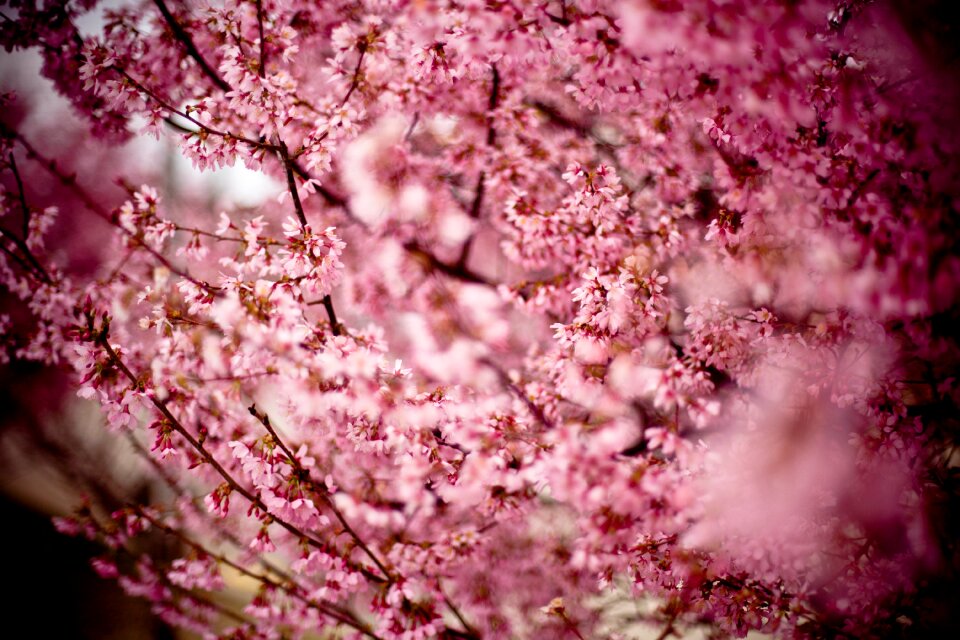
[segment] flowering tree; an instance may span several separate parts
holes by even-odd
[[[59,528],[103,543],[96,571],[151,602],[164,620],[214,638],[280,638],[327,630],[374,638],[599,637],[619,633],[609,594],[653,601],[635,616],[665,638],[699,624],[722,636],[765,630],[794,638],[917,635],[939,623],[928,611],[958,565],[951,509],[957,497],[956,420],[958,179],[950,82],[939,82],[937,49],[915,47],[895,5],[844,1],[645,0],[494,1],[264,0],[212,3],[147,0],[96,8],[97,1],[6,2],[0,30],[6,50],[35,48],[44,60],[43,73],[86,120],[86,135],[115,144],[137,134],[171,138],[200,171],[241,163],[284,184],[282,198],[253,210],[218,211],[201,198],[169,199],[158,185],[131,186],[118,156],[88,166],[53,140],[33,139],[18,125],[18,97],[3,95],[0,280],[16,304],[0,319],[6,360],[30,360],[71,372],[75,392],[99,404],[108,430],[127,439],[156,488],[152,501],[125,495],[96,474],[78,475],[88,498]],[[238,609],[217,596],[239,575],[255,586]],[[76,21],[92,9],[103,12],[98,34],[82,33]],[[176,542],[176,557],[150,553],[146,535]]]

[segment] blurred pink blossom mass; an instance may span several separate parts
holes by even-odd
[[[97,544],[94,571],[147,602],[160,620],[206,638],[590,638],[745,637],[751,630],[788,638],[949,638],[959,594],[958,343],[958,37],[945,2],[842,0],[404,0],[0,1],[0,40],[6,50],[0,98],[0,383],[10,388],[8,430],[71,485],[56,527]],[[119,467],[88,451],[104,441],[121,452]],[[98,406],[96,424],[79,424],[73,406]]]

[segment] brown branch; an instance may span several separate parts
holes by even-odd
[[[19,199],[23,214],[23,223],[22,227],[23,235],[25,242],[29,236],[30,210],[26,202],[24,186],[16,164],[15,155],[11,152],[9,156],[11,170],[14,176],[17,187]]]
[[[277,146],[278,151],[282,161],[286,176],[288,189],[292,197],[297,217],[302,227],[308,225],[293,173],[293,167],[286,144],[281,140]]]
[[[564,611],[560,611],[558,615],[562,619],[566,626],[574,635],[579,640],[585,640],[584,636],[581,633],[574,622],[567,615]]]
[[[211,238],[219,242],[224,241],[243,243],[248,241],[241,237],[221,235],[198,228],[185,226],[173,222],[173,227],[178,231]],[[275,240],[267,238],[257,238],[257,244],[261,246],[285,246],[285,243]]]
[[[469,213],[471,218],[475,219],[479,218],[485,190],[485,173],[482,169],[479,173],[477,183],[475,189],[475,194]],[[465,262],[464,257],[461,257],[461,261]]]
[[[727,165],[734,178],[738,180],[741,184],[748,178],[760,175],[765,172],[760,166],[759,161],[754,157],[744,153],[737,149],[730,149],[727,145],[717,142],[714,146],[723,162]]]
[[[348,523],[333,501],[326,487],[315,481],[311,476],[309,470],[303,467],[292,451],[283,441],[272,426],[267,414],[258,410],[255,404],[248,408],[249,412],[260,422],[287,457],[294,469],[296,477],[300,480],[308,484],[330,509],[337,518],[344,530],[368,556],[383,574],[388,582],[393,582],[396,580],[383,563],[372,551]]]
[[[200,384],[211,382],[235,382],[243,380],[255,379],[261,377],[275,375],[279,373],[274,370],[256,372],[242,375],[228,376],[214,376],[202,378],[186,375],[187,380]]]
[[[40,277],[40,275],[35,273],[33,269],[29,263],[15,252],[4,245],[0,245],[0,250],[1,250],[18,264],[28,273]],[[7,236],[0,232],[0,235]]]
[[[418,243],[412,241],[404,244],[403,248],[422,264],[456,279],[492,287],[496,286],[496,284],[475,273],[462,264],[449,265],[439,260],[436,256],[422,248]],[[318,186],[314,182],[316,190],[326,201],[329,205],[342,209],[350,220],[359,224],[366,226],[351,210],[347,198],[322,186]],[[304,180],[313,180],[311,174],[291,158],[289,165],[293,172]]]
[[[161,577],[161,582],[168,588],[181,596],[177,603],[178,607],[181,603],[183,598],[204,604],[216,611],[221,615],[228,617],[241,624],[247,625],[256,628],[257,624],[255,621],[209,598],[202,596],[194,591],[184,588],[172,583],[169,579],[165,577]],[[180,609],[182,613],[189,615],[185,607]],[[195,605],[191,608],[191,614],[195,609]]]
[[[415,241],[407,241],[402,247],[423,265],[434,270],[463,281],[492,287],[496,285],[480,275],[475,273],[464,266],[460,264],[448,264],[440,260],[433,254],[425,250]]]
[[[288,189],[292,197],[297,216],[302,227],[306,227],[307,222],[303,207],[299,195],[294,175],[294,164],[289,155],[288,150],[284,142],[280,140],[278,146],[281,159],[283,163],[287,181]],[[331,327],[331,332],[336,336],[341,335],[341,328],[335,312],[330,294],[323,296],[322,302],[327,314]]]
[[[48,159],[42,155],[24,138],[17,132],[0,123],[0,129],[4,134],[21,144],[27,153],[27,157],[37,161],[50,173],[57,177],[62,184],[71,189],[74,193],[88,209],[99,217],[113,224],[110,214],[81,187],[77,184],[76,175],[68,175],[61,171],[53,160]]]
[[[561,15],[558,16],[547,12],[544,12],[548,19],[557,24],[564,26],[569,26],[571,22],[567,14],[567,6],[565,0],[561,0],[560,5]]]
[[[678,616],[679,611],[674,611],[671,615],[665,627],[658,636],[656,640],[665,640],[671,635],[677,634],[674,625],[674,624]]]
[[[290,461],[290,463],[298,473],[303,469],[298,460],[293,453],[282,440],[273,428],[268,415],[264,412],[260,412],[254,403],[248,409],[249,413],[259,421],[273,439],[274,443],[278,445]]]
[[[581,137],[597,140],[591,130],[590,126],[586,124],[565,115],[556,107],[544,101],[535,99],[526,99],[525,103],[531,106],[543,115],[552,124],[572,131]]]
[[[24,185],[17,167],[14,155],[12,151],[9,155],[9,162],[11,170],[14,176],[18,195],[18,201],[21,207],[23,216],[22,226],[23,230],[23,236],[22,240],[6,229],[0,228],[0,234],[7,238],[24,254],[24,258],[33,267],[26,270],[36,273],[40,279],[49,284],[53,281],[49,274],[32,253],[26,243],[29,238],[30,209],[27,203]],[[23,266],[23,260],[13,252],[4,247],[5,252],[15,258]]]
[[[499,104],[501,78],[496,64],[491,64],[492,80],[487,112],[487,129],[486,146],[491,147],[495,146],[496,132],[494,125],[494,112]],[[472,219],[479,219],[484,196],[486,175],[482,169],[479,173],[469,214]],[[456,265],[462,268],[466,266],[475,236],[475,231],[464,243]]]
[[[186,616],[197,613],[195,602],[204,604],[220,614],[245,625],[256,627],[256,622],[220,603],[173,583],[164,571],[158,571],[154,574],[162,585],[179,596],[177,599],[169,598],[167,602]],[[107,538],[112,536],[111,532],[90,513],[87,517],[102,537]],[[124,545],[114,548],[115,554],[126,554],[131,560],[135,560],[141,555]],[[183,606],[185,599],[193,602],[189,608]]]
[[[177,20],[170,11],[163,0],[154,0],[155,5],[157,6],[174,36],[184,47],[190,57],[194,59],[203,72],[224,92],[230,92],[232,89],[217,73],[206,61],[200,53],[189,34]]]
[[[415,112],[411,122],[404,136],[404,141],[409,141],[415,130],[420,118],[420,111]]]
[[[622,177],[624,173],[620,163],[615,154],[617,146],[602,138],[596,131],[592,123],[583,121],[566,115],[557,107],[542,100],[530,98],[526,98],[523,103],[532,107],[545,117],[550,124],[568,130],[589,141],[597,147],[598,153],[602,153],[614,166]]]
[[[492,77],[491,86],[491,90],[488,105],[488,111],[487,115],[488,127],[486,142],[487,146],[494,146],[496,137],[496,132],[493,125],[494,119],[493,113],[499,104],[501,79],[496,64],[491,64]]]
[[[239,483],[213,456],[198,439],[193,436],[171,412],[164,401],[159,399],[153,394],[148,394],[149,400],[165,419],[170,427],[184,438],[193,449],[199,453],[203,461],[210,465],[224,480],[231,490],[242,496],[261,512],[269,517],[289,533],[318,549],[326,551],[327,547],[324,543],[309,535],[290,523],[271,513],[259,496],[254,494]],[[107,340],[109,324],[105,324],[96,339],[96,343],[104,349],[113,365],[117,367],[134,386],[142,386],[140,379],[128,368]],[[381,583],[385,580],[363,567],[352,567],[372,581]]]
[[[445,640],[449,638],[462,638],[466,640],[476,640],[479,636],[471,633],[447,627],[442,631],[440,633],[438,637]]]
[[[497,285],[470,270],[463,264],[450,265],[442,262],[434,255],[424,249],[416,242],[404,243],[403,248],[422,264],[456,279],[492,287]],[[359,224],[366,226],[350,209],[349,202],[347,198],[315,183],[316,190],[326,201],[329,205],[342,209],[350,220]],[[293,171],[304,180],[314,180],[309,172],[291,158],[290,166]]]
[[[348,208],[348,202],[345,196],[336,193],[321,185],[314,183],[314,187],[317,193],[319,193],[329,205],[345,210],[350,218],[356,220]],[[291,167],[296,174],[304,181],[308,181],[313,179],[309,172],[305,169],[295,160],[291,159]]]
[[[251,146],[268,150],[277,150],[274,145],[229,132],[219,130],[204,124],[187,113],[178,109],[162,98],[155,92],[137,80],[121,67],[111,66],[110,68],[118,73],[135,88],[148,96],[164,109],[190,122],[198,127],[199,131],[194,131],[175,123],[169,119],[165,120],[171,125],[185,133],[194,134],[202,132],[227,139],[233,139]]]
[[[116,227],[139,246],[152,255],[160,264],[171,272],[187,280],[215,296],[220,295],[219,288],[197,279],[170,263],[168,259],[144,242],[139,236],[122,226],[117,219],[103,208],[77,181],[75,174],[69,175],[60,170],[55,161],[47,158],[38,152],[24,137],[0,123],[0,132],[18,142],[27,151],[27,157],[39,163],[77,196],[87,209],[108,223]]]
[[[438,583],[438,588],[444,602],[460,623],[464,628],[464,632],[463,637],[470,638],[479,639],[480,637],[479,633],[468,623],[463,615],[444,592],[440,589]]]
[[[175,584],[171,581],[165,571],[157,571],[154,575],[164,587],[170,590],[171,594],[175,593],[179,595],[178,599],[168,598],[168,603],[185,615],[196,612],[196,607],[191,605],[189,613],[182,605],[184,598],[204,604],[223,615],[231,618],[240,623],[255,627],[257,623],[240,613],[236,612],[231,609],[204,596]],[[113,537],[114,533],[94,516],[92,510],[88,510],[85,515],[90,524],[92,524],[97,532],[106,539]],[[134,561],[142,554],[130,549],[125,543],[119,546],[107,545],[117,554],[124,554]],[[139,512],[144,513],[138,507],[132,507]],[[133,567],[139,574],[139,567]]]
[[[487,358],[484,358],[479,361],[488,366],[496,372],[500,381],[503,385],[523,402],[531,413],[545,428],[549,430],[554,428],[552,421],[546,416],[542,408],[537,405],[515,384],[510,379],[507,373],[495,362]]]
[[[11,170],[15,178],[18,194],[18,200],[23,212],[23,239],[19,238],[12,232],[0,226],[0,236],[4,237],[11,241],[15,247],[23,253],[22,257],[7,247],[2,247],[3,251],[13,258],[28,272],[47,284],[51,284],[53,280],[49,274],[33,254],[27,244],[29,233],[30,210],[26,200],[25,190],[15,160],[13,152],[9,154]]]
[[[331,331],[334,336],[338,336],[342,334],[342,330],[337,318],[330,294],[326,294],[322,299],[322,303],[328,316],[329,321],[331,325]]]
[[[164,117],[164,121],[167,125],[181,133],[186,134],[196,134],[197,130],[191,129],[177,122],[171,117]]]
[[[842,214],[848,214],[865,191],[867,186],[879,175],[881,169],[873,169],[857,186],[850,196],[847,202],[841,210]]]
[[[475,189],[475,194],[469,212],[471,219],[479,219],[485,191],[485,173],[482,169],[479,173]],[[456,262],[456,266],[465,270],[476,234],[475,230],[465,241],[461,249],[460,255]]]
[[[3,247],[4,252],[16,259],[18,263],[30,273],[47,284],[52,284],[52,278],[29,249],[25,242],[18,238],[11,232],[0,226],[0,236],[9,239],[25,256],[22,258],[7,247]]]
[[[225,555],[208,549],[179,530],[169,526],[151,515],[145,510],[134,504],[127,507],[159,530],[175,538],[188,547],[202,555],[212,558],[218,562],[231,568],[245,576],[271,587],[281,590],[299,600],[308,606],[372,638],[378,638],[366,625],[356,619],[355,615],[332,602],[323,599],[314,600],[302,594],[300,585],[291,581],[289,586],[270,577],[253,571],[234,561]]]
[[[346,105],[353,93],[357,88],[359,84],[362,65],[368,46],[366,41],[361,41],[358,45],[360,54],[354,69],[351,84],[345,96],[339,105],[341,108]]]
[[[264,35],[263,19],[262,0],[256,0],[257,21],[260,45],[259,50],[259,61],[258,74],[260,78],[265,78],[266,58],[266,45]]]
[[[169,473],[168,469],[146,450],[135,437],[132,431],[127,430],[125,434],[134,451],[145,461],[150,465],[175,495],[188,496],[190,504],[197,516],[205,519],[216,530],[218,535],[242,552],[248,552],[248,545],[242,542],[230,531],[224,529],[222,521],[213,519],[198,497],[189,490],[181,486],[177,480]],[[296,584],[295,580],[290,574],[263,557],[258,557],[257,562],[267,570],[291,584]]]

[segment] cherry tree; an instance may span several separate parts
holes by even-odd
[[[5,49],[37,51],[43,74],[83,120],[72,140],[29,134],[24,98],[5,92],[0,123],[0,276],[10,309],[0,317],[3,362],[32,361],[68,374],[72,392],[99,405],[105,429],[127,445],[153,487],[148,499],[127,494],[85,463],[72,470],[86,497],[57,528],[102,543],[95,570],[151,604],[158,617],[208,638],[281,638],[328,632],[371,638],[631,637],[630,622],[642,623],[662,639],[699,626],[720,637],[763,631],[787,637],[921,637],[944,623],[934,612],[957,569],[957,404],[958,172],[953,85],[942,40],[924,41],[902,4],[845,0],[551,0],[278,0],[75,2],[6,0],[0,33]],[[121,152],[83,159],[87,149],[115,147],[137,135],[172,140],[200,172],[237,165],[269,175],[281,195],[255,208],[218,208],[199,193],[170,197],[170,185],[132,182]],[[179,549],[175,557],[151,552],[157,536]],[[242,578],[242,604],[221,596]],[[624,616],[615,605],[623,600],[643,603]],[[77,26],[94,15],[95,33]]]

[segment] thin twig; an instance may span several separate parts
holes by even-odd
[[[323,305],[328,316],[329,321],[331,325],[331,331],[334,336],[339,336],[342,332],[341,327],[339,323],[333,306],[332,299],[330,294],[326,294],[322,300]]]
[[[498,106],[500,95],[500,90],[501,78],[496,64],[491,64],[492,79],[491,82],[491,90],[488,105],[487,119],[488,125],[487,137],[486,142],[487,146],[494,146],[496,137],[496,131],[494,125],[494,113]]]
[[[47,284],[52,284],[53,280],[49,274],[32,253],[24,241],[18,238],[11,232],[0,226],[0,236],[8,239],[23,253],[24,257],[22,260],[17,254],[5,247],[3,248],[6,253],[14,258],[31,273]]]
[[[25,271],[42,279],[42,275],[34,271],[31,265],[27,261],[12,250],[4,245],[0,245],[0,249],[7,255],[20,265]],[[0,234],[4,237],[8,237],[7,234],[0,228]]]
[[[274,145],[229,132],[218,130],[201,122],[187,113],[178,109],[162,98],[156,93],[128,73],[125,69],[115,66],[109,67],[117,72],[139,91],[146,94],[165,110],[187,120],[198,127],[199,131],[192,131],[167,119],[167,122],[185,133],[196,134],[200,131],[227,139],[233,139],[253,147],[269,150],[277,150]]]
[[[11,170],[14,176],[18,191],[19,201],[23,214],[23,225],[22,223],[23,238],[26,242],[29,236],[30,210],[26,202],[24,186],[16,164],[15,155],[11,152],[9,155]]]
[[[256,0],[257,21],[258,27],[260,45],[259,52],[259,63],[258,74],[260,78],[265,78],[266,60],[266,43],[264,37],[262,0]]]
[[[486,146],[491,147],[495,146],[496,136],[496,130],[494,126],[494,112],[499,104],[501,78],[496,64],[491,64],[492,79],[487,114],[487,127]],[[469,210],[469,214],[472,219],[479,219],[485,191],[486,172],[482,169],[479,173],[475,188],[473,201]],[[457,264],[460,268],[466,266],[473,244],[476,232],[474,232],[464,242]]]
[[[145,510],[135,505],[130,505],[129,508],[156,528],[176,538],[185,545],[196,551],[200,554],[212,558],[218,562],[231,568],[243,575],[274,588],[282,590],[312,608],[373,638],[378,638],[367,626],[356,620],[352,614],[333,603],[325,600],[314,600],[302,594],[300,585],[293,583],[289,586],[270,577],[253,571],[234,561],[225,555],[208,549],[179,530],[169,526],[151,515]]]
[[[264,427],[289,460],[298,479],[307,483],[331,510],[337,518],[344,530],[358,545],[374,563],[386,578],[388,582],[393,582],[394,578],[382,562],[372,551],[348,523],[340,511],[335,505],[326,487],[313,480],[308,469],[304,468],[288,446],[283,441],[273,427],[267,414],[258,410],[255,404],[248,407],[249,411]]]
[[[232,89],[207,62],[200,53],[189,34],[177,20],[170,11],[163,0],[153,0],[163,16],[174,36],[184,47],[190,57],[194,59],[203,72],[224,92],[230,92]]]
[[[493,283],[482,276],[468,269],[464,265],[458,264],[449,264],[442,261],[433,254],[425,250],[416,241],[410,241],[403,244],[403,248],[422,264],[434,270],[463,281],[493,287]]]
[[[361,41],[358,46],[360,52],[353,74],[351,84],[346,94],[339,105],[341,108],[346,105],[353,93],[357,88],[359,84],[362,65],[367,49],[367,45],[366,41]]]
[[[279,151],[284,167],[287,179],[288,189],[292,197],[296,213],[302,227],[306,227],[307,222],[302,203],[300,199],[294,175],[293,164],[290,158],[288,150],[285,143],[281,140],[278,145]],[[335,312],[330,294],[326,294],[322,300],[323,305],[327,313],[333,335],[337,336],[341,335],[342,331]]]
[[[189,497],[189,503],[198,517],[206,519],[222,538],[242,552],[248,551],[248,546],[242,542],[229,530],[225,530],[221,521],[214,519],[202,504],[201,500],[188,489],[184,488],[170,473],[166,467],[162,464],[142,446],[131,430],[126,430],[127,438],[135,452],[150,465],[175,495],[185,496]],[[271,573],[291,584],[296,584],[295,579],[288,573],[262,556],[257,558],[258,563]]]
[[[665,627],[658,636],[655,640],[664,640],[671,635],[675,635],[676,631],[674,627],[674,624],[678,616],[678,611],[674,611],[668,621]]]
[[[19,238],[10,230],[0,227],[0,234],[12,242],[14,246],[22,252],[23,257],[6,247],[2,247],[3,251],[14,259],[29,273],[46,283],[50,285],[53,281],[50,275],[33,254],[28,245],[29,233],[30,209],[27,203],[23,182],[16,165],[14,154],[11,152],[9,156],[11,170],[14,176],[17,187],[18,199],[23,215],[23,239]]]
[[[537,405],[515,384],[511,381],[507,373],[497,363],[487,358],[483,358],[479,361],[495,371],[503,385],[523,402],[534,417],[540,422],[542,426],[549,430],[554,428],[552,421],[546,416],[542,408]]]
[[[457,264],[452,265],[445,263],[415,242],[404,243],[403,248],[422,264],[455,279],[495,288],[496,284],[468,269],[465,265]],[[341,209],[350,220],[366,227],[367,225],[356,216],[350,208],[350,203],[346,197],[330,190],[325,187],[314,182],[315,191],[331,206]],[[314,180],[312,175],[295,161],[291,159],[290,166],[296,175],[306,181]]]
[[[444,592],[440,589],[438,583],[438,588],[444,602],[464,628],[465,634],[466,637],[475,638],[480,638],[480,636],[472,626],[468,623],[463,615]]]
[[[865,191],[867,186],[879,175],[881,169],[874,169],[860,182],[851,194],[846,203],[841,211],[848,214]]]
[[[40,163],[43,167],[76,195],[87,209],[108,223],[116,227],[140,247],[149,253],[166,269],[205,290],[212,295],[217,296],[221,294],[219,288],[193,277],[188,273],[174,266],[167,258],[144,242],[141,238],[120,224],[118,220],[104,209],[78,182],[75,174],[69,175],[60,170],[55,161],[47,158],[41,154],[20,134],[8,128],[0,121],[0,132],[18,142],[27,151],[27,157]]]
[[[250,502],[261,512],[271,517],[273,521],[293,535],[318,549],[327,550],[327,545],[304,532],[295,526],[270,512],[259,496],[254,494],[234,479],[203,445],[200,441],[195,438],[170,411],[165,401],[161,400],[154,394],[147,394],[150,401],[166,420],[170,427],[184,438],[200,455],[204,462],[208,463],[224,480],[230,488]],[[107,340],[109,325],[105,325],[95,340],[106,352],[111,362],[115,366],[136,386],[141,386],[141,381],[125,364]],[[354,568],[374,582],[384,582],[383,578],[361,566]]]
[[[288,189],[292,197],[297,217],[302,227],[306,227],[308,223],[304,211],[299,195],[293,172],[293,168],[287,147],[283,141],[279,141],[277,146],[284,168],[287,180]]]
[[[560,617],[564,622],[567,627],[575,636],[579,640],[585,640],[584,636],[581,633],[574,622],[566,615],[566,613],[561,611],[559,614]]]

